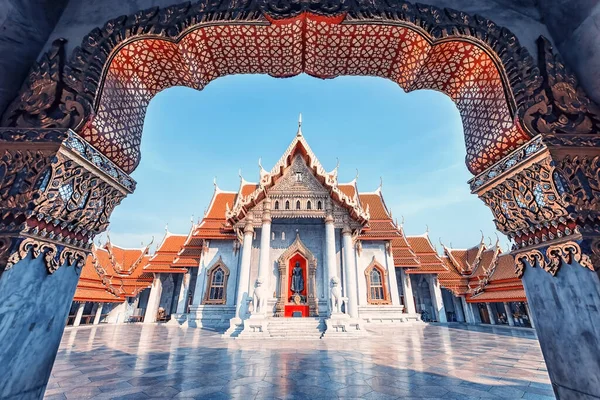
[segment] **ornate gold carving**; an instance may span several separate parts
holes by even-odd
[[[545,259],[543,255],[540,251],[536,250],[533,250],[521,253],[520,253],[515,256],[515,266],[518,279],[522,277],[526,268],[525,260],[531,267],[541,266],[539,267],[544,268],[546,263]]]

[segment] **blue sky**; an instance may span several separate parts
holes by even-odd
[[[110,234],[113,243],[129,247],[138,247],[155,236],[155,243],[160,242],[166,223],[174,233],[189,233],[191,215],[200,219],[212,196],[214,176],[221,190],[238,190],[240,168],[247,181],[257,181],[259,156],[265,169],[270,170],[296,134],[299,111],[303,113],[303,134],[327,171],[333,169],[339,157],[339,182],[347,182],[354,178],[358,169],[360,191],[374,191],[383,178],[383,194],[388,206],[400,221],[404,215],[406,234],[422,234],[428,225],[432,241],[437,244],[439,238],[456,248],[474,246],[480,239],[482,230],[488,243],[490,236],[495,242],[495,230],[491,213],[476,196],[470,194],[467,182],[471,176],[464,163],[465,149],[461,120],[455,105],[447,96],[435,91],[404,92],[393,82],[379,78],[365,77],[344,77],[323,81],[304,75],[286,79],[277,79],[261,75],[241,75],[221,78],[211,83],[202,91],[179,87],[171,88],[160,93],[150,102],[144,125],[141,164],[133,174],[138,183],[137,191],[123,201],[111,218]],[[506,250],[508,241],[501,235],[501,242]]]

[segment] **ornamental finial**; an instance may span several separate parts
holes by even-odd
[[[300,112],[298,122],[298,127],[297,136],[300,137],[303,135],[302,132],[302,115]]]

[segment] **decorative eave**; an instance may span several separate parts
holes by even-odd
[[[357,198],[351,198],[343,193],[338,187],[336,174],[332,174],[327,172],[320,163],[305,139],[300,130],[297,135],[288,147],[282,156],[269,173],[265,173],[261,172],[261,178],[257,189],[247,196],[238,196],[236,201],[232,208],[226,211],[226,219],[230,222],[232,226],[244,218],[249,210],[255,206],[266,197],[268,191],[284,173],[286,169],[291,165],[294,155],[299,152],[303,155],[308,167],[314,175],[329,192],[332,199],[348,210],[352,218],[361,224],[366,225],[370,218],[369,210],[363,210]]]
[[[136,260],[126,270],[124,266],[119,264],[117,261],[113,251],[113,246],[108,233],[107,236],[107,242],[105,248],[108,253],[109,259],[116,273],[123,276],[128,276],[132,274],[134,270],[138,267],[148,253],[151,245],[153,244],[154,238],[150,241],[148,245],[142,248],[130,249],[120,247],[118,248],[124,251],[139,251],[140,254]]]

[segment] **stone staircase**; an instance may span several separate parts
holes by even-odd
[[[268,321],[268,333],[270,338],[282,338],[296,340],[313,340],[322,338],[326,329],[326,325],[322,318],[310,318],[270,318]]]

